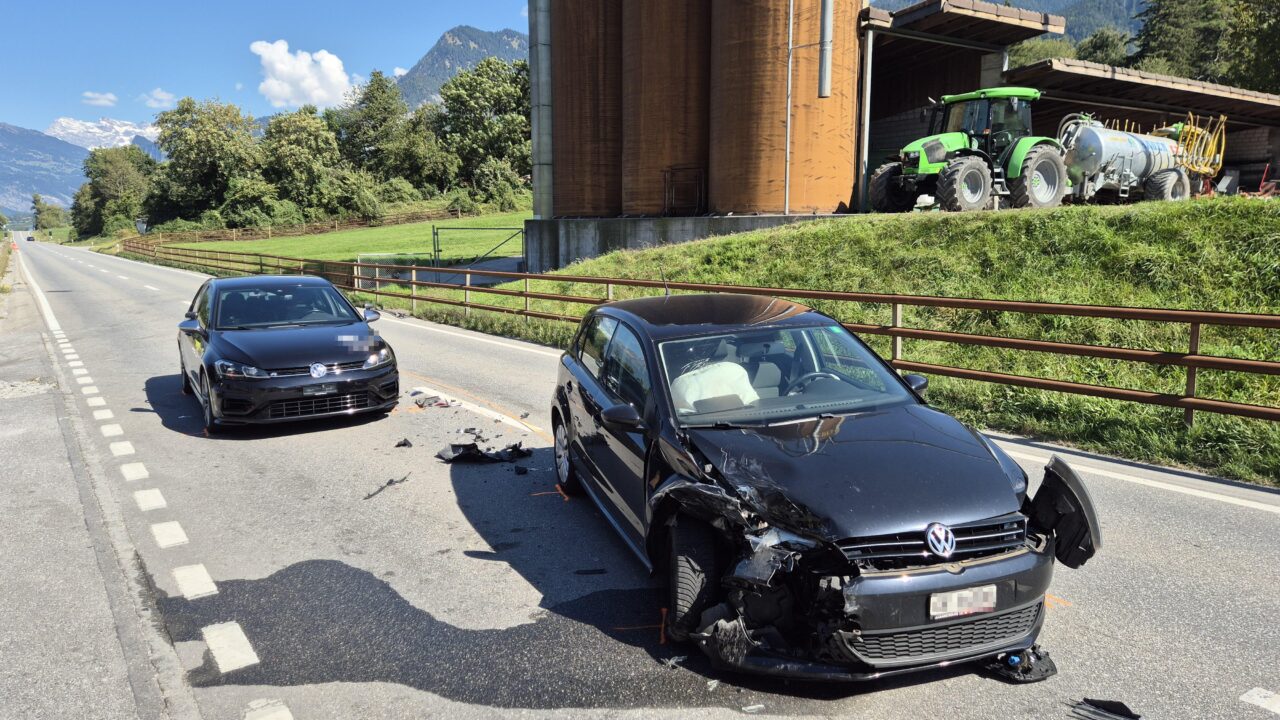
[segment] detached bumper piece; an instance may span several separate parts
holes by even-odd
[[[1024,684],[1042,681],[1057,674],[1057,669],[1048,652],[1035,645],[1028,649],[1013,653],[1003,653],[987,666],[988,671],[1012,683]]]

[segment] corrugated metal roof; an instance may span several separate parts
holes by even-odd
[[[891,13],[876,7],[864,9],[862,16],[862,26],[877,29],[894,29],[925,33],[980,43],[1005,46],[1046,33],[1065,33],[1066,20],[1061,16],[977,0],[924,0]]]
[[[1007,83],[1034,87],[1044,92],[1046,99],[1066,102],[1087,100],[1156,111],[1193,112],[1200,114],[1224,114],[1237,123],[1280,126],[1280,96],[1223,85],[1066,58],[1056,58],[1009,70],[1004,74]]]

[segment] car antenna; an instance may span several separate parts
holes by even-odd
[[[658,268],[661,279],[663,283],[666,298],[671,296],[670,288],[669,288],[665,274],[665,273],[660,265]]]

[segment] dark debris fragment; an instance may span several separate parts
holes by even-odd
[[[1072,717],[1084,720],[1140,720],[1141,716],[1133,711],[1121,702],[1086,698],[1072,706]]]
[[[408,438],[404,438],[395,444],[395,447],[399,448],[403,447],[405,448],[409,448],[413,446],[412,442]]]
[[[393,478],[389,479],[375,490],[362,498],[365,500],[371,499],[390,487],[407,482],[411,474],[411,472],[398,479]]]
[[[437,457],[447,463],[461,462],[482,463],[508,463],[531,456],[531,451],[523,447],[521,442],[510,444],[499,450],[481,449],[476,442],[469,443],[453,443],[437,452]]]

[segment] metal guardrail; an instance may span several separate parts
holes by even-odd
[[[1197,397],[1197,370],[1206,369],[1280,376],[1280,362],[1200,354],[1200,330],[1203,325],[1280,330],[1280,315],[1072,304],[727,285],[568,275],[548,275],[458,268],[454,273],[466,277],[463,285],[420,280],[381,280],[385,283],[409,287],[410,292],[357,288],[357,269],[404,269],[408,266],[309,259],[248,253],[178,248],[132,240],[123,242],[122,251],[174,263],[244,274],[312,274],[325,277],[344,290],[411,301],[413,307],[422,302],[551,320],[578,323],[581,317],[530,309],[531,299],[593,306],[613,299],[616,286],[776,296],[807,300],[838,301],[889,306],[892,314],[891,325],[849,323],[845,326],[858,333],[892,338],[891,363],[900,370],[1183,409],[1185,423],[1192,424],[1195,410],[1280,422],[1280,408]],[[1188,352],[1176,352],[1014,338],[907,327],[902,324],[902,309],[907,306],[1128,320],[1187,325]],[[1186,368],[1185,392],[1179,395],[915,362],[902,358],[902,339],[913,339]],[[603,286],[604,297],[530,291],[531,280]],[[472,293],[524,298],[523,308],[472,302]],[[523,289],[471,286],[472,275],[523,281]],[[462,300],[418,294],[418,288],[463,291]]]

